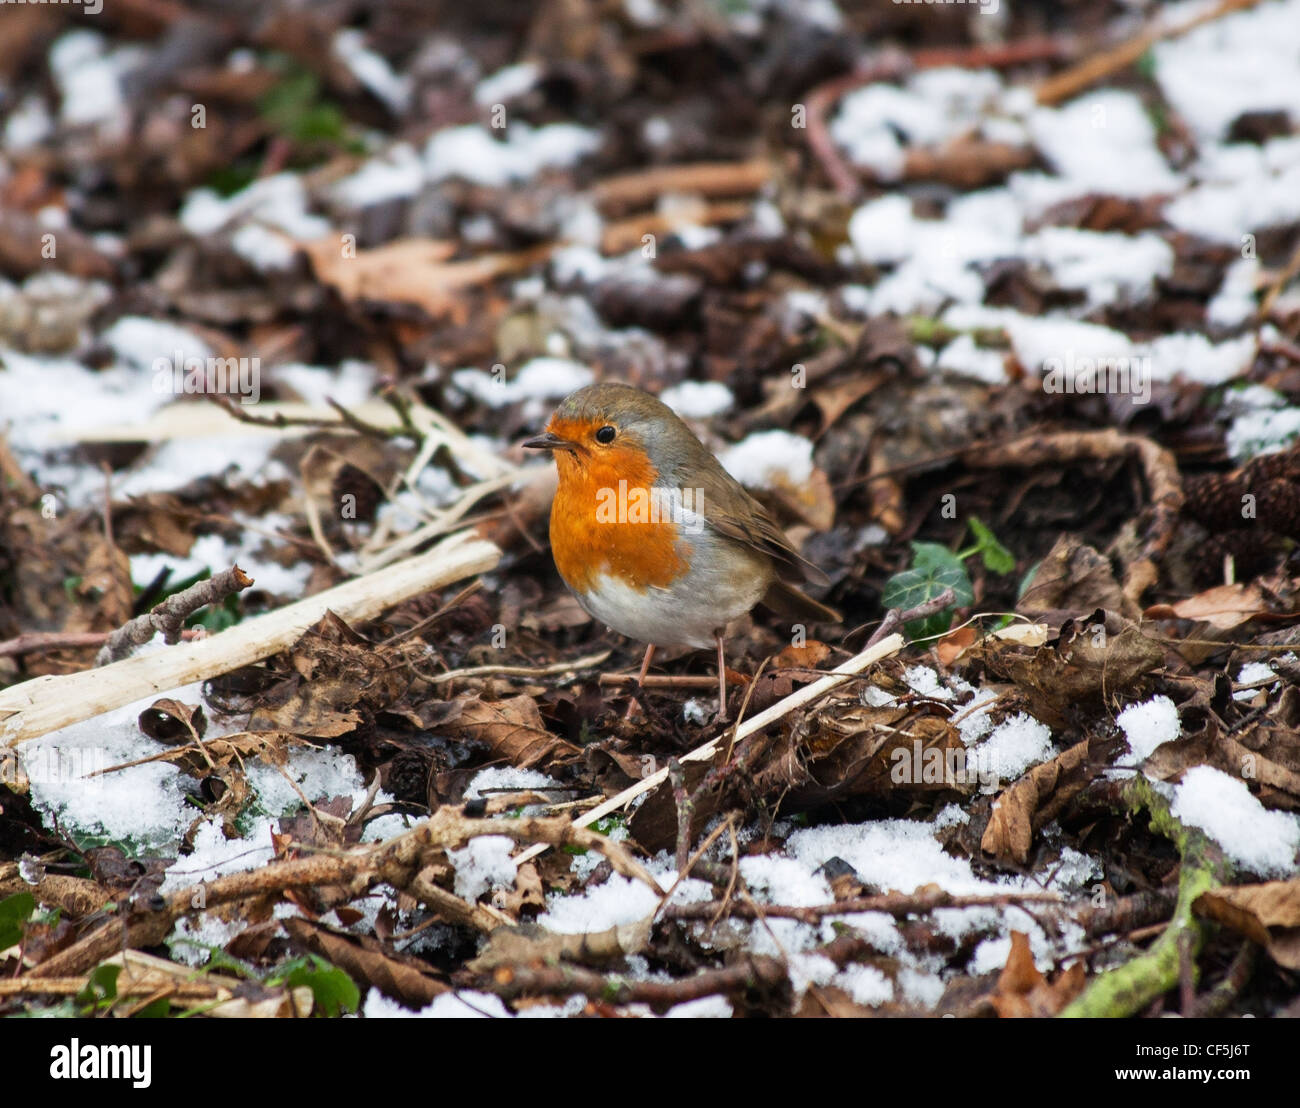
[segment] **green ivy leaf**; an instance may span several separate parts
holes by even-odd
[[[77,1003],[82,1006],[86,1014],[94,1014],[96,1011],[111,1007],[117,998],[117,980],[123,968],[119,965],[105,965],[96,966],[89,976],[86,986],[76,996]]]
[[[312,990],[316,1011],[325,1017],[336,1017],[344,1010],[351,1012],[356,1011],[360,1000],[360,989],[345,972],[317,955],[309,955],[310,963],[300,963],[283,977],[285,984],[292,988],[306,986]]]
[[[976,545],[972,553],[979,553],[986,569],[993,573],[1004,574],[1014,571],[1016,563],[1014,555],[1000,543],[991,530],[977,517],[972,516],[968,520],[968,525],[976,540]]]
[[[34,895],[25,891],[11,895],[0,902],[0,950],[6,949],[19,943],[22,939],[25,925],[31,917],[36,907]]]
[[[953,588],[955,598],[952,607],[961,607],[974,603],[973,587],[961,558],[940,544],[913,541],[913,562],[911,568],[889,578],[885,585],[882,602],[885,608],[910,609],[932,599],[948,588]],[[940,634],[948,630],[952,621],[951,610],[946,610],[924,619],[911,621],[905,625],[906,632],[913,639]]]

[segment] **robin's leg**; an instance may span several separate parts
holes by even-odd
[[[637,687],[633,693],[633,697],[625,713],[625,718],[631,718],[637,705],[637,699],[639,695],[656,649],[655,644],[649,644],[646,651],[637,680]]]
[[[718,659],[719,705],[718,721],[725,722],[727,717],[724,638],[720,633],[715,636],[717,645]]]

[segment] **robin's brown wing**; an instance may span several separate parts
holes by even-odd
[[[839,612],[808,596],[797,588],[782,581],[778,580],[773,582],[759,603],[776,615],[796,621],[817,622],[838,622],[843,618]]]
[[[778,574],[819,585],[829,584],[829,580],[823,572],[807,560],[792,546],[782,530],[761,505],[709,455],[712,466],[697,466],[704,502],[704,515],[709,525],[719,532],[767,555],[775,562]]]

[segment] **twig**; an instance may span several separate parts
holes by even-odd
[[[471,667],[447,672],[426,679],[432,684],[441,684],[463,678],[487,676],[542,677],[567,673],[571,671],[590,668],[605,661],[612,652],[608,650],[602,652],[586,656],[567,662],[560,662],[540,667],[507,666],[503,665]],[[716,679],[709,678],[710,684],[716,684]]]
[[[1037,102],[1042,105],[1053,105],[1068,99],[1100,80],[1138,61],[1155,43],[1164,39],[1183,35],[1197,27],[1217,19],[1226,14],[1255,6],[1260,0],[1223,0],[1217,7],[1201,13],[1184,23],[1173,27],[1151,27],[1124,43],[1086,59],[1067,70],[1041,83],[1036,94]]]
[[[685,870],[690,851],[691,836],[690,832],[692,819],[694,812],[694,805],[686,787],[685,772],[679,760],[674,757],[669,759],[667,767],[676,809],[677,826],[676,831],[676,868],[679,874]]]
[[[716,689],[718,684],[717,678],[712,676],[675,675],[648,675],[640,683],[642,688],[674,689]],[[602,673],[597,680],[601,687],[620,687],[637,684],[636,678],[633,674]]]
[[[1285,287],[1300,271],[1300,242],[1298,242],[1292,254],[1284,268],[1279,272],[1270,284],[1261,302],[1258,312],[1258,319],[1263,320],[1267,319],[1277,298]]]
[[[1196,1018],[1214,1018],[1223,1014],[1249,982],[1254,972],[1259,949],[1251,939],[1243,942],[1223,978],[1219,983],[1198,998],[1190,1010],[1183,1013]]]
[[[183,621],[200,608],[219,605],[229,596],[251,586],[255,582],[236,565],[206,580],[201,581],[167,598],[148,612],[132,620],[112,633],[96,657],[96,667],[120,660],[134,647],[148,642],[161,630],[165,642],[172,645],[180,641]]]
[[[314,428],[337,431],[347,427],[367,437],[385,441],[398,437],[410,437],[419,442],[419,435],[408,430],[404,427],[382,428],[369,423],[350,412],[335,400],[327,397],[325,402],[340,415],[339,421],[316,417],[290,416],[277,412],[270,416],[261,416],[248,411],[243,405],[223,394],[207,394],[208,399],[238,421],[252,425],[282,430],[292,427]]]
[[[425,554],[409,558],[377,574],[351,580],[261,616],[247,619],[221,632],[158,654],[137,655],[104,667],[71,674],[41,676],[0,690],[0,744],[15,746],[51,731],[125,705],[156,692],[211,678],[254,663],[291,646],[330,610],[346,621],[366,621],[412,596],[492,569],[500,556],[498,548],[467,531],[447,538]]]
[[[882,912],[900,919],[910,915],[922,914],[941,909],[1013,906],[1028,903],[1061,904],[1061,897],[1055,893],[1025,892],[1001,894],[958,896],[942,890],[928,890],[911,894],[892,893],[883,895],[848,899],[831,903],[804,907],[776,905],[753,906],[743,901],[729,903],[714,901],[667,905],[662,911],[663,919],[700,920],[724,915],[756,920],[762,915],[814,924],[828,917],[869,912]]]
[[[697,194],[705,196],[744,195],[755,193],[771,178],[771,165],[764,158],[750,161],[738,163],[701,163],[639,170],[606,178],[596,183],[591,192],[592,198],[602,210],[617,208],[626,209],[649,206],[665,194]]]
[[[758,989],[775,991],[784,987],[787,981],[786,970],[778,959],[766,956],[750,956],[735,964],[720,969],[704,970],[672,982],[634,981],[618,975],[603,975],[591,970],[568,966],[535,969],[512,966],[500,966],[489,979],[478,986],[506,999],[527,995],[582,995],[611,1004],[646,1003],[658,1009],[709,996]]]
[[[868,640],[867,647],[870,648],[887,635],[892,633],[906,624],[913,621],[927,618],[945,610],[956,601],[955,592],[952,587],[945,587],[940,593],[908,610],[891,609],[886,612],[881,624]]]
[[[381,646],[390,646],[422,631],[431,624],[459,606],[463,601],[481,589],[483,580],[476,578],[460,590],[448,601],[431,614],[410,627],[395,633],[381,642]]]
[[[1156,565],[1171,543],[1185,498],[1177,462],[1173,454],[1148,438],[1111,429],[1095,431],[1072,431],[1024,436],[1015,440],[994,444],[974,444],[961,455],[966,465],[988,468],[1059,465],[1090,460],[1103,461],[1121,457],[1136,457],[1147,483],[1150,500],[1150,520],[1145,529],[1145,541],[1137,557],[1126,566],[1123,593],[1126,600],[1138,607],[1141,594],[1158,579]]]
[[[75,649],[102,645],[112,632],[77,632],[55,631],[53,632],[26,632],[6,641],[0,642],[0,657],[21,655],[60,649]]]

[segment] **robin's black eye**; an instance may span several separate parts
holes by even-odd
[[[596,440],[602,444],[609,444],[616,438],[616,430],[613,426],[607,425],[598,429],[595,434]]]

